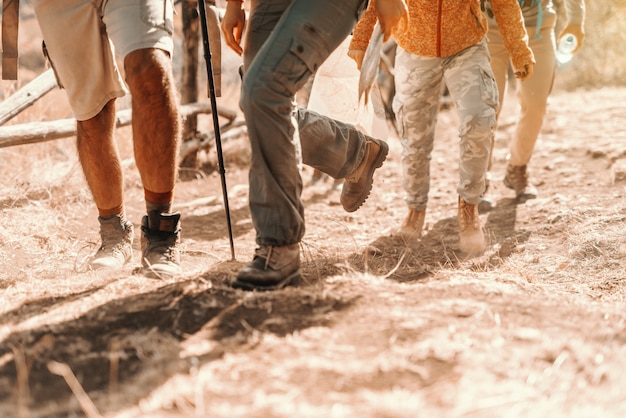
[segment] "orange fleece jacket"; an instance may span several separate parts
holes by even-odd
[[[409,15],[409,28],[403,33],[393,32],[393,38],[400,47],[414,54],[429,57],[448,57],[480,41],[488,32],[488,23],[486,15],[481,11],[480,0],[407,0]],[[532,51],[528,46],[528,36],[517,0],[491,0],[491,6],[497,23],[503,36],[506,47],[510,54],[515,70],[522,69],[527,65],[535,62]],[[355,27],[350,45],[351,50],[366,50],[377,19],[374,8],[376,0],[370,0],[369,6]]]

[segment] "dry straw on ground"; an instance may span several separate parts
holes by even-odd
[[[424,239],[407,243],[391,233],[406,215],[401,184],[400,144],[390,137],[390,158],[377,173],[371,198],[357,213],[344,213],[330,181],[306,185],[303,196],[306,206],[307,230],[303,245],[305,283],[301,287],[266,293],[248,293],[231,289],[226,283],[253,253],[255,235],[247,207],[247,171],[240,157],[247,147],[245,137],[225,144],[226,171],[237,258],[231,261],[218,175],[211,173],[177,184],[176,201],[183,215],[183,276],[169,281],[149,280],[133,271],[139,264],[138,250],[129,268],[114,274],[98,274],[82,269],[85,257],[98,243],[96,214],[76,159],[72,139],[0,150],[0,366],[0,417],[61,417],[99,414],[108,417],[404,417],[427,416],[450,417],[621,417],[625,415],[626,319],[625,301],[626,217],[624,161],[626,90],[619,74],[623,67],[618,32],[624,1],[590,3],[586,46],[568,68],[559,69],[559,80],[530,169],[540,197],[520,205],[501,183],[516,110],[514,95],[507,95],[496,143],[493,190],[497,208],[481,216],[491,244],[483,257],[468,259],[459,251],[455,217],[456,205],[457,119],[453,108],[441,112],[431,167],[432,183]],[[125,165],[128,217],[137,225],[143,212],[142,191],[135,166]],[[22,120],[65,117],[63,92],[58,92],[23,115]],[[124,159],[131,158],[129,131],[122,129],[118,135]],[[302,175],[306,183],[312,172],[307,167]],[[598,51],[598,38],[610,51]]]

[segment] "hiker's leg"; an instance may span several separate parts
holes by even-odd
[[[529,45],[533,51],[535,58],[534,75],[526,80],[517,82],[517,92],[520,108],[518,120],[509,148],[510,157],[509,164],[516,166],[522,166],[527,165],[531,157],[547,111],[548,99],[553,86],[556,68],[556,62],[554,46],[554,30],[548,27],[541,30],[541,38],[531,37]]]
[[[489,158],[496,122],[496,112],[498,104],[498,93],[496,84],[490,64],[490,59],[485,40],[460,52],[447,62],[445,73],[445,82],[455,103],[460,120],[459,135],[459,168],[460,180],[457,189],[460,196],[464,201],[473,205],[480,203],[482,195],[485,189],[485,181]]]
[[[169,55],[164,51],[157,49],[142,49],[131,52],[125,59],[126,78],[132,94],[133,129],[134,151],[137,166],[145,189],[156,194],[173,193],[178,168],[178,151],[181,128],[177,105],[177,93]]]
[[[143,183],[147,214],[142,219],[142,232],[141,241],[143,274],[155,277],[172,277],[181,273],[179,246],[180,238],[180,213],[171,213],[178,167],[178,151],[181,133],[181,123],[178,111],[178,94],[172,68],[171,58],[173,49],[173,2],[161,0],[144,0],[140,2],[130,2],[126,0],[108,0],[104,12],[103,19],[116,50],[123,60],[126,80],[132,95],[132,128],[135,160]]]
[[[121,213],[123,209],[122,172],[117,147],[114,138],[115,110],[115,98],[125,95],[124,84],[119,75],[109,41],[98,11],[91,2],[73,1],[59,2],[55,0],[33,0],[32,4],[45,40],[47,53],[59,81],[67,94],[70,106],[77,120],[77,145],[79,158],[87,181],[100,215],[105,217]]]
[[[319,170],[336,179],[341,179],[354,171],[356,167],[363,158],[367,141],[369,137],[357,129],[354,125],[335,120],[329,117],[310,110],[299,108],[297,115],[298,127],[302,151],[303,163]]]
[[[402,145],[402,155],[403,185],[405,193],[405,201],[409,207],[420,211],[425,210],[427,205],[430,181],[430,164],[434,141],[435,132],[442,82],[442,60],[438,58],[428,58],[417,56],[398,47],[396,58],[395,77],[396,93],[393,103],[393,109],[396,115],[400,129],[400,141]]]
[[[252,152],[252,159],[250,167],[250,206],[253,222],[257,231],[257,244],[283,246],[299,242],[304,234],[304,208],[300,199],[302,184],[299,168],[301,161],[301,152],[296,119],[295,94],[306,82],[311,75],[350,32],[356,21],[357,11],[362,5],[362,0],[352,0],[340,2],[329,0],[312,1],[306,0],[279,0],[259,2],[250,21],[248,39],[257,35],[257,28],[270,28],[271,34],[253,57],[247,55],[240,104],[245,115]],[[281,6],[285,10],[276,24],[275,16]],[[266,27],[264,19],[270,20]]]
[[[84,121],[77,121],[77,146],[78,154],[85,177],[92,194],[100,215],[104,218],[123,213],[123,175],[116,141],[114,139],[115,113],[116,109],[115,100],[111,100],[95,117]]]
[[[296,117],[301,145],[302,162],[323,172],[335,178],[341,178],[353,171],[355,165],[361,160],[365,150],[366,137],[353,126],[330,118],[322,114],[298,107]],[[270,1],[252,0],[244,55],[244,73],[269,36],[276,25],[292,0],[278,0]],[[305,85],[311,82],[311,76]]]
[[[181,125],[177,106],[178,95],[172,69],[171,56],[173,49],[173,13],[171,1],[154,0],[150,2],[143,2],[139,5],[125,0],[109,0],[106,4],[103,20],[117,52],[123,60],[126,80],[132,95],[133,131],[134,155],[148,201],[151,197],[159,203],[171,202],[178,169],[178,149],[181,132]]]

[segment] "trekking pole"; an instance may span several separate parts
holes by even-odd
[[[220,175],[226,216],[229,236],[232,260],[235,260],[235,256],[232,227],[228,200],[222,149],[221,143],[220,128],[217,109],[216,97],[213,74],[213,70],[211,58],[211,52],[208,29],[205,0],[198,0],[200,18],[202,29],[204,52],[204,57],[207,69],[207,75],[209,86],[209,97],[210,97],[214,128],[216,147],[218,162],[218,168]]]

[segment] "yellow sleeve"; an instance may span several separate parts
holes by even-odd
[[[366,51],[375,25],[377,21],[377,17],[374,8],[375,0],[371,0],[367,8],[364,12],[354,28],[352,38],[350,42],[349,49],[354,50]]]
[[[509,52],[515,70],[521,69],[530,64],[535,62],[534,56],[532,51],[528,45],[528,34],[525,27],[521,9],[518,4],[517,0],[491,0],[491,6],[498,28],[502,35],[505,46]]]

